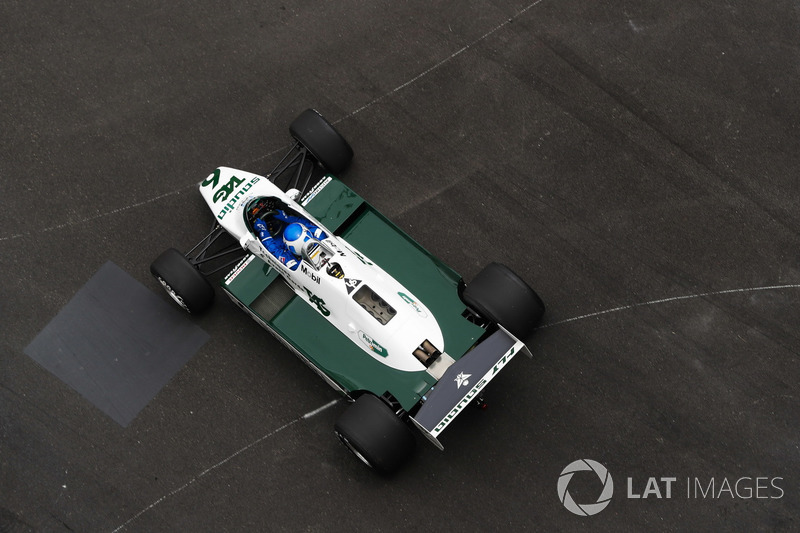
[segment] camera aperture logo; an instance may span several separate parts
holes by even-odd
[[[698,501],[707,500],[744,500],[757,501],[781,499],[786,495],[783,486],[784,478],[780,476],[762,476],[744,475],[736,478],[722,477],[703,478],[694,476],[685,478],[685,483],[677,476],[646,477],[646,482],[627,476],[627,499],[637,501],[682,498]],[[566,509],[578,516],[591,516],[599,513],[608,506],[613,495],[614,487],[612,477],[605,466],[591,459],[580,459],[569,464],[560,474],[557,485],[559,499]],[[597,477],[603,486],[596,502],[577,503],[568,489],[569,485],[576,473],[588,472],[582,476]]]
[[[612,477],[604,465],[590,459],[580,459],[569,464],[560,474],[557,487],[560,500],[567,510],[579,516],[589,516],[594,515],[602,511],[610,502],[614,489]],[[579,504],[575,502],[568,490],[568,486],[575,473],[582,471],[591,471],[597,476],[602,484],[602,490],[596,502],[590,503]]]

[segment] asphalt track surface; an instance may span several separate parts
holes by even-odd
[[[797,531],[800,512],[799,334],[800,314],[800,9],[795,1],[560,1],[339,2],[133,2],[2,2],[0,37],[0,275],[0,528],[4,531],[558,531]],[[343,179],[424,245],[470,280],[488,260],[503,260],[531,283],[549,306],[545,322],[529,342],[534,359],[517,359],[489,386],[487,411],[469,410],[445,431],[441,453],[420,439],[418,453],[394,478],[378,477],[351,458],[331,432],[346,403],[256,324],[220,297],[214,311],[194,320],[211,338],[126,428],[120,426],[27,356],[24,348],[108,260],[155,292],[161,290],[147,272],[150,261],[169,245],[188,250],[212,221],[194,185],[219,165],[264,173],[289,144],[288,123],[306,107],[317,107],[348,138],[357,155]],[[575,516],[560,502],[557,484],[564,467],[581,458],[600,462],[614,478],[615,490],[608,506],[595,516]],[[579,505],[596,502],[602,484],[583,471],[569,483],[569,493]]]

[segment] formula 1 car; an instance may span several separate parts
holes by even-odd
[[[219,282],[225,294],[352,403],[334,425],[336,435],[365,464],[385,474],[396,470],[415,449],[414,427],[441,450],[440,434],[465,407],[479,399],[486,384],[520,352],[531,355],[523,341],[532,333],[545,311],[538,294],[506,266],[492,262],[469,284],[334,176],[347,168],[354,154],[346,140],[316,111],[308,109],[292,122],[289,129],[295,144],[272,171],[264,176],[229,168],[218,168],[199,184],[199,190],[215,218],[211,232],[186,255],[173,248],[162,253],[151,265],[151,271],[172,299],[189,313],[202,313],[213,303],[215,290],[208,278],[232,267]],[[232,236],[228,246],[219,243]]]

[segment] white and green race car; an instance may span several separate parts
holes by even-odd
[[[336,435],[362,462],[384,473],[396,470],[415,448],[414,427],[440,449],[439,435],[466,406],[479,399],[486,384],[519,352],[531,355],[523,341],[531,334],[545,311],[540,297],[506,266],[492,262],[468,284],[454,271],[422,247],[337,178],[353,157],[352,149],[336,129],[314,110],[306,110],[289,126],[295,144],[270,174],[263,176],[228,168],[218,168],[198,186],[215,219],[211,232],[187,254],[169,248],[151,264],[151,272],[178,304],[190,313],[202,313],[213,303],[215,290],[208,277],[227,271],[220,283],[224,293],[352,403],[335,424]]]

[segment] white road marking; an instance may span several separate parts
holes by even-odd
[[[539,326],[537,329],[542,329],[555,326],[612,313],[624,311],[640,307],[666,303],[683,300],[694,299],[709,296],[772,290],[778,290],[794,288],[800,288],[800,284],[788,284],[784,285],[777,285],[724,290],[666,298],[627,305],[587,314]]]
[[[302,416],[302,419],[307,419],[312,417],[331,407],[340,401],[336,399],[310,412],[309,412]]]
[[[106,212],[100,213],[86,218],[36,230],[35,232],[29,232],[2,237],[0,237],[0,242],[24,237],[28,237],[43,232],[49,232],[65,228],[71,226],[83,224],[97,219],[117,214],[127,210],[146,205],[168,197],[176,195],[196,186],[196,184],[192,184],[191,186],[187,186],[174,191],[168,192],[155,197],[132,204]]]
[[[181,492],[208,474],[227,463],[236,457],[264,441],[299,422],[311,418],[336,404],[340,401],[338,399],[330,402],[301,416],[268,433],[238,450],[229,456],[203,471],[186,483],[163,496],[152,503],[148,506],[137,513],[124,523],[113,530],[112,533],[118,532],[122,530],[141,516],[154,508],[169,498]]]
[[[394,89],[359,108],[342,118],[333,123],[336,124],[353,116],[365,110],[375,104],[393,95],[431,73],[469,49],[479,43],[506,26],[525,13],[543,1],[544,0],[537,0],[490,30],[477,39],[458,50],[413,78],[400,85]]]
[[[612,313],[619,312],[641,307],[711,296],[773,290],[794,289],[800,288],[800,284],[786,284],[723,290],[665,298],[622,306],[570,318],[541,326],[537,329],[552,327]],[[167,499],[179,493],[209,473],[227,463],[234,458],[269,438],[299,422],[313,417],[338,403],[338,398],[293,420],[257,439],[216,464],[208,468],[180,487],[163,496],[136,514],[123,524],[113,530],[113,533],[120,531],[141,516],[157,506]]]
[[[334,400],[301,416],[268,433],[203,471],[186,483],[158,499],[113,530],[114,533],[122,530],[143,515],[169,498],[178,494],[205,476],[253,447],[299,422],[311,418],[336,404],[340,400]],[[537,0],[521,10],[516,14],[490,30],[477,39],[461,48],[416,76],[332,123],[337,124],[354,116],[411,85],[452,60],[506,26],[544,0]],[[622,306],[579,316],[540,326],[538,330],[590,318],[646,306],[716,295],[796,288],[800,288],[800,284],[789,284],[726,290],[666,298]],[[158,196],[83,219],[65,223],[42,229],[38,229],[36,233],[49,232],[71,226],[81,224],[143,206],[183,192],[197,185],[192,184]],[[0,236],[0,242],[31,236],[33,232]],[[282,150],[278,149],[269,154],[253,159],[250,163],[261,160]]]
[[[332,123],[337,124],[363,111],[409,86],[431,73],[514,21],[544,0],[537,0],[504,21],[473,41],[432,66],[413,78],[403,83],[387,93],[371,101],[340,119]],[[38,229],[34,232],[28,232],[4,236],[0,236],[0,242],[13,240],[38,234],[42,232],[49,232],[71,226],[84,224],[88,222],[152,203],[167,197],[178,194],[195,187],[196,183],[192,184],[170,192],[142,201],[83,219],[67,222],[54,226],[42,229]],[[281,148],[250,161],[250,164],[260,161],[285,149]]]

